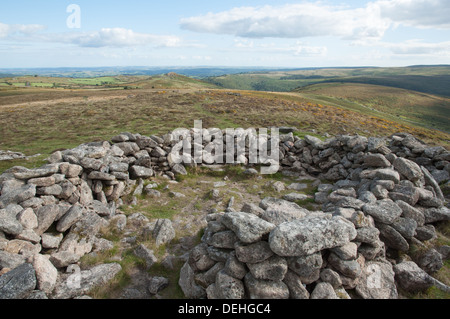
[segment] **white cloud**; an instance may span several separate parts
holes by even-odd
[[[361,37],[372,38],[380,38],[389,27],[390,23],[387,19],[381,18],[378,6],[370,5],[364,8],[350,9],[340,6],[325,5],[319,2],[307,3],[297,4],[287,4],[282,6],[240,7],[218,13],[211,13],[201,16],[186,18],[180,21],[181,27],[192,31],[222,34],[229,34],[242,37],[253,38],[275,37],[280,38],[298,38],[316,36],[335,36],[343,38],[357,38]]]
[[[263,38],[267,37],[284,38],[296,38],[326,36],[335,36],[343,39],[358,40],[376,40],[381,39],[389,28],[394,25],[402,25],[418,27],[450,28],[450,5],[449,0],[379,0],[367,3],[364,7],[356,8],[351,8],[343,6],[329,5],[323,2],[304,2],[297,4],[288,4],[277,6],[245,7],[239,7],[217,13],[209,13],[204,15],[181,19],[180,24],[182,28],[197,32],[221,34],[227,34],[249,38]]]
[[[257,54],[261,53],[272,54],[281,54],[286,56],[297,57],[324,57],[327,55],[328,49],[326,46],[315,46],[305,42],[297,41],[295,43],[288,45],[280,45],[275,43],[269,42],[270,43],[264,42],[263,43],[244,39],[239,39],[234,41],[234,48],[233,53],[237,50],[241,52],[248,52]]]
[[[416,27],[432,27],[446,29],[450,28],[450,4],[449,0],[379,0],[373,4],[379,8],[381,16],[389,19],[395,23]]]
[[[409,40],[404,42],[398,43],[382,43],[382,47],[383,46],[390,49],[394,54],[403,55],[441,55],[450,56],[450,41],[435,43],[423,42],[422,40],[418,40]]]
[[[37,32],[45,29],[45,26],[36,24],[25,25],[23,24],[17,24],[11,25],[5,24],[0,22],[0,39],[5,38],[12,36],[19,35],[26,35],[28,36]]]
[[[82,47],[90,47],[94,48],[107,47],[127,47],[146,46],[148,45],[160,47],[177,47],[182,45],[182,41],[179,37],[171,35],[158,35],[147,33],[138,33],[130,29],[120,28],[103,28],[99,31],[81,32],[57,33],[45,33],[39,32],[47,28],[41,25],[11,25],[0,23],[0,39],[8,39],[16,41],[46,42],[51,43],[58,43],[73,44]],[[189,44],[183,43],[183,45],[189,46]]]
[[[103,28],[99,31],[63,33],[41,35],[40,39],[47,42],[52,42],[72,44],[82,47],[90,47],[94,48],[107,47],[130,47],[152,45],[152,46],[173,47],[179,46],[181,42],[181,39],[175,36],[156,35],[152,34],[134,32],[133,30],[121,28]]]

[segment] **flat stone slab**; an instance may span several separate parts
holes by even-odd
[[[283,223],[279,225],[270,233],[269,242],[271,249],[280,256],[300,256],[309,255],[322,250],[344,245],[352,240],[356,237],[357,233],[354,224],[339,216],[331,218],[317,217],[306,218]]]

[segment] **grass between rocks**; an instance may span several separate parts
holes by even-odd
[[[272,176],[244,174],[244,169],[240,166],[225,166],[212,169],[202,167],[188,168],[188,175],[180,178],[175,184],[159,177],[152,178],[144,183],[157,183],[161,194],[160,198],[150,198],[144,195],[139,196],[138,205],[131,205],[132,197],[125,198],[124,205],[119,208],[127,215],[140,212],[152,222],[159,218],[170,218],[176,230],[176,238],[170,243],[157,247],[154,240],[150,237],[144,238],[138,228],[127,229],[124,234],[119,232],[112,225],[107,229],[102,230],[102,237],[114,242],[114,248],[109,251],[99,253],[95,256],[84,256],[81,263],[86,268],[100,263],[119,262],[123,269],[114,280],[106,285],[95,289],[90,293],[91,297],[102,299],[119,298],[122,291],[136,284],[136,278],[145,278],[141,276],[162,276],[169,279],[169,286],[160,292],[156,298],[173,299],[183,299],[184,296],[178,284],[180,270],[184,263],[180,258],[174,260],[172,269],[167,269],[162,263],[163,259],[169,255],[180,257],[186,250],[179,248],[187,241],[191,243],[192,247],[200,242],[206,224],[201,222],[206,214],[215,211],[224,211],[232,196],[234,200],[234,209],[239,210],[246,201],[258,205],[260,200],[268,196],[280,198],[289,193],[295,192],[311,196],[304,200],[295,202],[299,205],[312,211],[320,209],[320,205],[314,204],[313,195],[317,190],[318,181],[311,179],[302,179],[285,176],[278,173]],[[442,222],[436,225],[438,237],[425,243],[425,247],[417,247],[412,245],[407,255],[414,258],[420,255],[426,249],[443,245],[450,245],[450,223]],[[432,287],[426,292],[414,294],[404,292],[399,289],[400,297],[411,299],[449,299],[450,295]],[[153,251],[158,261],[147,270],[144,261],[133,254],[133,249],[139,244],[143,244]],[[450,264],[447,260],[441,269],[432,276],[448,285],[450,284]],[[132,248],[122,248],[122,240],[128,236],[137,236],[137,241]],[[294,191],[287,187],[293,183],[304,183],[308,186],[301,191]],[[284,190],[280,191],[275,190],[273,186],[274,182],[281,182],[286,186]],[[212,189],[219,189],[219,195],[216,199],[211,196]],[[187,197],[171,197],[170,192],[182,193]],[[225,182],[224,186],[213,187],[218,182]]]
[[[141,228],[127,228],[122,232],[118,232],[114,224],[101,231],[102,237],[113,242],[115,246],[111,250],[83,257],[82,262],[82,267],[87,268],[101,263],[118,262],[122,267],[121,272],[109,283],[90,292],[91,297],[101,299],[118,298],[124,290],[136,285],[136,278],[145,278],[141,276],[162,276],[169,279],[169,286],[160,292],[157,298],[174,299],[185,298],[178,284],[180,270],[184,263],[181,259],[175,259],[173,263],[173,269],[167,269],[162,263],[165,257],[170,255],[179,257],[187,251],[181,247],[186,243],[190,243],[192,247],[200,242],[205,227],[204,216],[213,211],[224,211],[232,197],[234,198],[233,209],[238,210],[247,202],[258,205],[260,200],[268,196],[279,197],[294,191],[287,188],[279,192],[272,187],[275,181],[283,182],[286,186],[299,181],[295,178],[284,176],[278,173],[270,176],[244,174],[243,166],[224,166],[213,170],[208,168],[199,167],[188,169],[188,175],[180,178],[178,182],[170,182],[160,177],[154,177],[144,183],[157,183],[161,196],[157,198],[152,198],[145,195],[138,196],[138,201],[136,205],[130,204],[134,196],[124,197],[124,205],[118,208],[127,215],[141,213],[152,222],[160,218],[167,218],[171,220],[176,232],[176,238],[167,244],[157,247],[154,239],[150,237],[143,238]],[[147,270],[144,261],[134,255],[133,250],[139,244],[143,244],[153,251],[158,261]],[[123,239],[131,236],[136,236],[136,243],[127,248],[123,244]],[[314,191],[313,180],[306,180],[308,188],[297,193],[310,194]],[[219,196],[215,199],[211,195],[212,189],[219,189]],[[171,197],[171,192],[181,193],[186,197]],[[214,187],[217,182],[224,183],[226,185]]]

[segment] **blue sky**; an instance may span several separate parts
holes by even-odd
[[[16,0],[3,2],[0,8],[0,68],[63,67],[128,66],[256,66],[289,67],[366,66],[404,66],[418,64],[450,64],[450,0],[398,0],[278,1],[263,0],[229,1],[196,0],[188,1],[168,0],[164,1],[44,0]],[[67,11],[69,5],[75,5],[75,10]]]

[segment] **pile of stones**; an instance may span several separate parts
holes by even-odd
[[[448,181],[450,153],[442,147],[429,147],[408,134],[396,134],[387,139],[342,136],[323,141],[310,136],[296,140],[286,135],[281,145],[286,153],[282,162],[286,173],[296,172],[301,175],[306,172],[335,183],[320,183],[314,201],[323,205],[320,211],[309,211],[283,199],[264,198],[258,206],[245,204],[239,212],[230,211],[209,215],[208,224],[201,244],[194,248],[181,271],[180,285],[187,296],[194,298],[320,298],[399,298],[397,287],[408,292],[419,292],[435,285],[446,291],[450,288],[430,276],[443,266],[443,260],[449,258],[449,246],[442,246],[439,250],[427,249],[424,243],[436,237],[435,223],[450,220],[450,213],[439,184]],[[412,244],[425,252],[413,258],[407,255]]]
[[[449,219],[450,214],[439,184],[449,183],[450,153],[444,147],[430,147],[408,134],[398,134],[385,138],[367,138],[360,136],[337,136],[323,141],[310,135],[301,139],[290,132],[279,137],[280,172],[293,176],[309,175],[329,182],[318,185],[315,201],[323,206],[320,210],[312,212],[284,200],[266,197],[258,206],[248,204],[239,212],[216,213],[207,216],[208,224],[202,244],[193,250],[181,273],[180,285],[188,298],[219,297],[259,297],[280,298],[348,296],[348,290],[353,289],[362,297],[393,298],[397,296],[397,268],[409,262],[425,270],[426,276],[419,272],[426,282],[423,288],[437,283],[428,274],[440,268],[449,250],[431,251],[421,261],[394,262],[387,254],[391,250],[407,252],[411,244],[418,245],[436,237],[435,224]],[[111,249],[113,243],[101,237],[100,230],[112,223],[123,226],[128,219],[117,207],[123,203],[122,198],[142,188],[143,180],[158,176],[174,180],[178,174],[186,175],[186,166],[198,165],[193,158],[203,153],[203,164],[216,164],[216,158],[206,151],[222,139],[225,147],[230,138],[227,132],[216,129],[193,130],[169,133],[161,137],[127,133],[120,134],[107,141],[87,143],[72,149],[54,152],[43,167],[32,169],[16,166],[0,174],[0,298],[74,298],[84,295],[94,286],[104,284],[122,269],[118,263],[99,265],[91,269],[80,271],[76,264],[85,254]],[[249,145],[245,144],[245,152],[234,157],[235,163],[250,166]],[[170,227],[163,227],[166,235],[154,236],[169,241],[174,235]],[[369,280],[363,278],[374,279],[379,293],[367,288]],[[179,152],[186,143],[193,145],[191,154]],[[147,231],[154,233],[157,225],[167,225],[162,220]],[[184,160],[180,163],[174,159],[181,154]],[[195,142],[200,134],[202,143]]]

